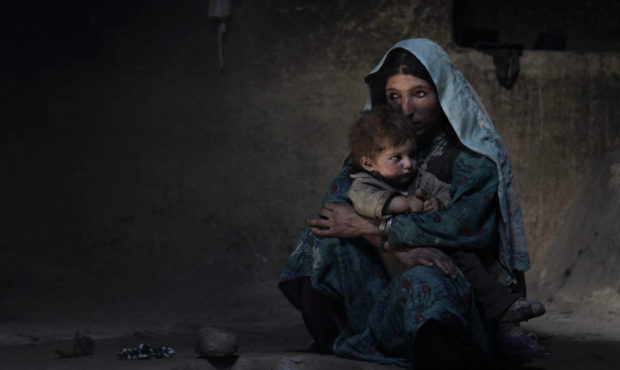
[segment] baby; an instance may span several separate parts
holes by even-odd
[[[426,170],[426,164],[416,159],[416,141],[407,118],[392,111],[387,107],[381,106],[361,114],[352,127],[349,134],[349,145],[351,149],[351,164],[358,172],[352,174],[353,181],[347,194],[358,214],[371,218],[384,219],[394,214],[437,211],[446,208],[450,201],[450,185],[439,180]],[[405,266],[389,253],[380,253],[382,260],[391,278],[406,270]]]

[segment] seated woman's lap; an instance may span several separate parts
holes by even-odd
[[[471,320],[475,326],[479,324],[476,308],[472,300],[470,285],[462,276],[454,280],[444,275],[435,267],[416,266],[394,278],[382,291],[377,293],[367,315],[364,319],[365,327],[361,317],[351,319],[347,314],[348,324],[335,341],[332,348],[335,353],[345,357],[351,357],[381,362],[399,363],[409,357],[418,331],[429,323],[437,324],[442,327],[447,328],[456,336],[455,340],[471,343],[477,342],[476,335],[472,333]]]
[[[438,322],[459,332],[465,336],[472,313],[475,308],[472,299],[471,287],[464,277],[460,276],[455,280],[445,275],[436,267],[416,266],[395,277],[374,304],[369,316],[368,324],[375,336],[384,348],[396,351],[408,351],[411,347],[411,341],[422,326],[431,320]]]
[[[313,278],[302,278],[302,311],[306,325],[314,338],[320,345],[330,348],[335,339],[334,351],[344,355],[355,353],[359,357],[373,352],[367,348],[375,346],[376,350],[390,355],[405,354],[410,348],[416,331],[430,319],[457,329],[466,328],[472,314],[472,301],[470,284],[461,276],[453,280],[434,267],[415,266],[390,281],[373,247],[364,243],[325,238],[320,241],[320,250],[328,251],[330,257],[328,266],[317,264]],[[327,285],[330,290],[338,291],[339,299],[327,296],[324,292]]]

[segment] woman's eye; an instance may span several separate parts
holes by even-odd
[[[390,101],[394,101],[399,99],[401,97],[397,94],[393,93],[389,94],[388,93],[387,99]]]
[[[419,98],[423,98],[423,97],[427,96],[427,92],[425,91],[420,90],[420,91],[415,92],[415,94],[414,95]]]

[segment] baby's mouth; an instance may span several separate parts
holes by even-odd
[[[401,176],[404,182],[405,181],[409,181],[413,178],[414,174],[413,172],[408,172],[406,173]]]

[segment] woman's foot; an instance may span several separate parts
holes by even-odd
[[[545,307],[541,302],[534,300],[522,298],[518,298],[507,310],[504,314],[499,321],[502,323],[517,323],[541,316],[545,313]]]
[[[549,352],[537,342],[536,334],[532,333],[529,333],[522,329],[518,324],[512,323],[501,323],[498,325],[497,336],[497,342],[499,351],[504,355],[521,358],[528,358],[532,357],[541,358],[548,358]]]

